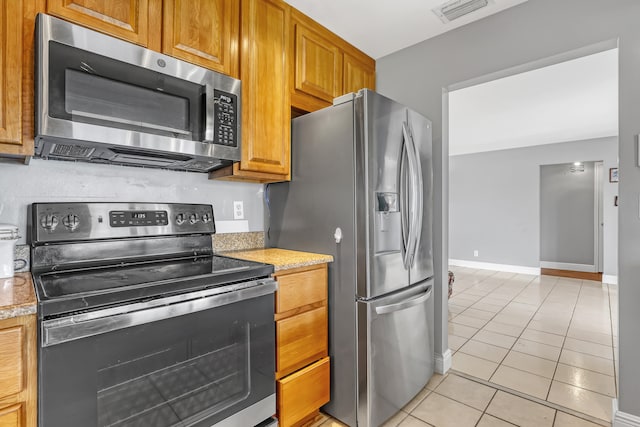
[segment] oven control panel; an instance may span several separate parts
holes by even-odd
[[[109,214],[109,222],[111,227],[127,227],[150,226],[164,226],[168,225],[168,215],[167,211],[111,211]]]
[[[211,234],[216,233],[212,205],[186,204],[124,203],[98,203],[36,203],[31,206],[30,224],[31,240],[32,244],[69,241],[137,237],[147,237],[192,234]]]

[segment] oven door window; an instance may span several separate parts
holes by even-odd
[[[273,295],[268,295],[179,317],[171,318],[43,348],[40,360],[40,426],[78,425],[87,426],[152,426],[157,427],[182,426],[209,426],[273,394],[274,390],[274,344]]]
[[[201,141],[204,137],[204,118],[206,114],[205,97],[205,86],[197,84],[129,64],[59,43],[49,41],[49,115],[55,118],[171,137],[180,139]]]

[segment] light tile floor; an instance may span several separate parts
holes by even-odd
[[[511,427],[515,426],[530,427],[597,427],[605,423],[595,424],[585,419],[531,400],[454,373],[443,376],[436,374],[425,388],[401,411],[389,420],[383,427]],[[346,427],[346,425],[324,414],[321,419],[305,427]]]
[[[617,324],[611,319],[617,319],[617,288],[597,282],[546,276],[537,276],[453,267],[456,278],[453,295],[449,302],[449,345],[453,353],[453,370],[584,414],[607,423],[611,422],[611,399],[616,397],[617,343]],[[493,419],[477,425],[503,425]],[[573,425],[562,420],[563,425]]]

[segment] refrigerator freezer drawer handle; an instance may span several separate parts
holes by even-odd
[[[375,308],[377,314],[383,315],[403,310],[423,303],[431,297],[432,291],[432,287],[430,287],[426,292],[419,296],[410,298],[410,299],[397,303],[381,306]]]

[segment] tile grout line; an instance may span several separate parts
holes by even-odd
[[[552,402],[547,401],[507,387],[478,378],[460,371],[453,371],[452,374],[478,383],[497,390],[537,404],[561,412],[568,414],[580,419],[602,426],[611,426],[611,424],[604,420],[572,409]],[[496,415],[488,414],[494,416]]]
[[[617,379],[618,374],[616,366],[616,362],[615,337],[613,325],[613,317],[611,307],[612,302],[610,288],[609,284],[606,284],[607,288],[607,293],[609,313],[609,317],[611,328],[610,327],[612,339],[611,342],[613,357],[613,370],[614,386],[616,397],[617,398],[619,393],[618,386],[618,377]]]
[[[563,343],[558,358],[551,381],[545,400],[548,401],[549,396],[552,385],[555,378],[562,354],[566,341],[573,319],[582,289],[582,280],[580,283],[580,289],[579,289],[575,304],[574,304],[570,320],[565,334],[563,339]]]

